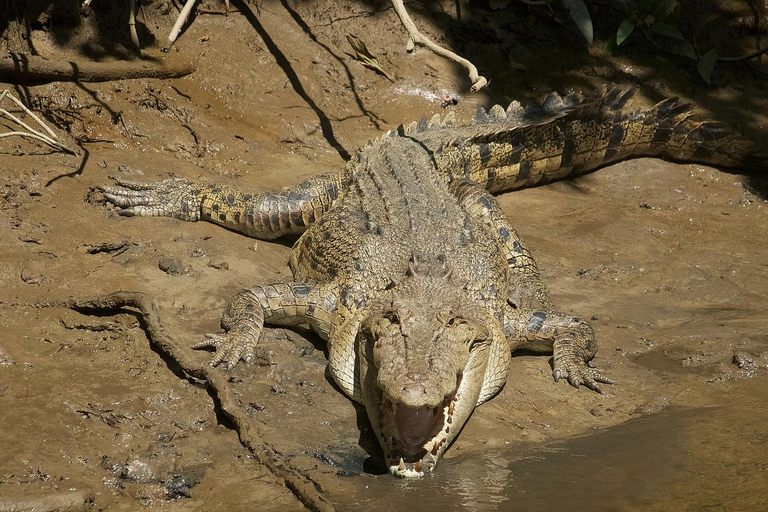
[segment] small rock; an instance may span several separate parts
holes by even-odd
[[[204,248],[200,247],[196,247],[191,256],[194,257],[202,257],[206,255],[207,255],[207,253]]]
[[[590,410],[590,414],[591,414],[596,417],[599,417],[603,415],[603,412],[600,410],[596,408],[594,408]]]
[[[285,389],[280,386],[281,385],[275,384],[271,386],[271,389],[272,393],[277,394],[283,394],[285,393]]]
[[[21,280],[27,284],[34,285],[40,284],[44,281],[44,277],[40,274],[32,274],[29,270],[23,269],[20,276]]]
[[[172,258],[167,257],[160,259],[158,265],[160,269],[170,275],[179,275],[183,272],[183,268],[181,260],[177,258]]]
[[[227,262],[224,260],[211,260],[208,262],[208,266],[219,270],[229,270],[229,266]]]
[[[166,492],[168,499],[191,498],[190,490],[192,486],[184,476],[176,475],[166,482]]]
[[[736,351],[733,356],[733,363],[737,365],[741,369],[752,369],[755,367],[754,358],[749,354],[743,351]]]

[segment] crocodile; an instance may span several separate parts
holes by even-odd
[[[221,319],[222,332],[208,334],[194,348],[214,349],[211,364],[231,368],[240,361],[251,361],[265,323],[282,326],[307,324],[327,341],[330,374],[344,393],[364,405],[392,475],[412,478],[431,472],[477,406],[495,396],[505,384],[512,352],[521,349],[553,355],[553,378],[601,392],[601,385],[614,383],[590,363],[598,350],[593,329],[586,321],[554,307],[529,249],[504,215],[493,194],[577,175],[620,160],[641,156],[735,168],[765,165],[752,144],[722,123],[700,118],[692,105],[670,97],[645,110],[629,108],[634,89],[607,85],[580,102],[569,96],[549,95],[543,104],[525,108],[518,103],[479,111],[471,123],[458,127],[452,113],[397,128],[362,147],[340,173],[317,176],[278,192],[251,194],[230,187],[175,178],[156,183],[138,183],[115,178],[116,185],[100,186],[103,196],[126,216],[167,216],[189,221],[209,221],[260,240],[300,234],[289,260],[294,282],[254,286],[239,292],[228,302]]]

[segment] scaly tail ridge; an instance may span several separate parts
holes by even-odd
[[[628,158],[646,156],[732,168],[765,166],[766,158],[756,154],[754,145],[722,122],[707,120],[695,115],[693,105],[679,102],[677,98],[667,99],[646,110],[631,110],[628,105],[635,92],[632,88],[613,86],[600,89],[580,104],[574,104],[570,98],[550,95],[543,105],[524,108],[516,101],[507,109],[493,107],[487,115],[484,110],[478,111],[471,125],[451,128],[435,119],[429,123],[423,122],[399,129],[398,135],[417,138],[432,151],[437,164],[450,180],[459,178],[475,182],[491,192],[497,192],[531,186],[590,171],[604,165]]]

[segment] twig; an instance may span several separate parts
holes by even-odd
[[[408,52],[412,51],[415,44],[426,48],[446,59],[456,63],[466,68],[472,83],[471,92],[477,92],[488,84],[487,78],[479,75],[476,67],[469,61],[448,50],[441,47],[430,40],[419,31],[409,15],[403,4],[403,0],[391,0],[394,8],[401,22],[408,33],[409,39],[406,48]]]
[[[718,57],[717,61],[730,62],[737,62],[749,60],[756,58],[764,54],[768,53],[768,44],[763,48],[758,50],[752,53],[737,57]]]
[[[250,450],[259,462],[284,483],[308,509],[319,512],[331,512],[336,509],[323,497],[313,484],[285,464],[276,450],[265,441],[256,424],[249,420],[238,403],[228,384],[228,378],[225,373],[205,365],[201,367],[171,338],[166,334],[158,316],[155,304],[148,295],[140,292],[121,291],[108,295],[86,300],[70,299],[39,304],[38,307],[64,307],[86,314],[101,313],[117,313],[122,309],[128,307],[139,309],[141,313],[142,326],[153,346],[168,357],[177,362],[186,375],[205,382],[207,388],[223,413],[233,424],[242,444]]]
[[[44,129],[47,134],[37,131],[10,112],[4,109],[0,108],[0,115],[23,127],[25,131],[14,130],[9,132],[0,133],[0,138],[4,138],[14,136],[19,136],[29,138],[40,141],[57,150],[71,154],[76,156],[76,152],[58,141],[57,135],[46,125],[29,109],[19,100],[10,94],[8,90],[4,90],[0,95],[0,104],[6,97],[11,99],[24,113],[28,115],[40,126]]]
[[[34,120],[49,134],[52,139],[58,140],[57,135],[46,125],[30,110],[18,99],[14,96],[10,94],[8,90],[4,90],[0,95],[0,103],[6,96],[10,99],[20,108]]]
[[[168,40],[168,46],[171,47],[176,40],[183,26],[186,22],[189,17],[196,2],[196,0],[187,0],[174,25],[169,35]]]

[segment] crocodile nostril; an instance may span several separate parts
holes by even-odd
[[[415,382],[419,382],[423,380],[423,375],[417,372],[409,372],[407,373],[406,374],[406,378],[411,381]]]

